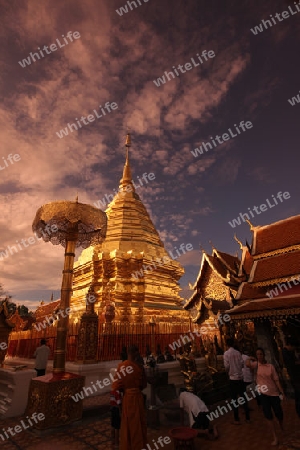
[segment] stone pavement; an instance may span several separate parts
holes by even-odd
[[[31,429],[23,431],[3,442],[0,438],[1,450],[87,450],[91,449],[98,450],[111,450],[111,436],[109,408],[109,399],[107,395],[103,395],[85,400],[85,408],[90,407],[85,411],[83,421],[61,428],[41,433]],[[241,426],[231,424],[233,418],[231,412],[214,421],[219,428],[220,438],[216,441],[211,442],[202,437],[196,439],[196,449],[207,450],[268,450],[272,448],[270,444],[271,438],[261,410],[257,407],[256,402],[251,402],[251,417],[252,423],[246,424],[244,420],[243,411],[241,409]],[[286,431],[285,435],[279,434],[280,444],[276,449],[281,450],[291,450],[300,449],[300,420],[295,413],[293,400],[288,400],[283,404],[285,418],[284,419]],[[179,426],[175,410],[173,422],[169,422],[161,410],[161,420],[162,424],[159,429],[148,429],[149,444],[160,436],[165,437],[169,435],[169,430],[175,426]],[[21,418],[14,418],[1,421],[0,430],[20,423]],[[164,445],[164,450],[173,450],[173,444]],[[151,450],[155,450],[154,443],[150,444]]]

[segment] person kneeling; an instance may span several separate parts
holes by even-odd
[[[181,417],[181,423],[184,427],[184,412],[188,413],[190,427],[198,430],[198,435],[205,435],[209,439],[213,440],[217,438],[218,434],[217,427],[215,426],[211,429],[209,428],[210,422],[207,416],[207,414],[209,411],[207,407],[203,401],[199,397],[192,393],[188,392],[181,392],[179,399],[180,399]]]

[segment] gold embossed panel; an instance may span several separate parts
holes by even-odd
[[[34,378],[31,382],[29,392],[28,403],[26,411],[26,415],[30,416],[34,413],[43,413],[45,416],[45,420],[39,421],[34,427],[41,430],[65,425],[81,419],[82,415],[82,400],[75,402],[72,398],[83,389],[85,377],[67,373],[61,374],[53,374],[53,378],[48,383]],[[38,377],[45,379],[48,375],[44,377]]]

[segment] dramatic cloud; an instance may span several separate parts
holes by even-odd
[[[297,106],[292,110],[287,101],[286,87],[292,92],[299,90],[298,77],[293,75],[292,51],[296,54],[299,37],[292,32],[300,27],[294,17],[259,36],[254,36],[249,29],[276,10],[271,1],[255,7],[248,1],[231,0],[230,7],[215,8],[201,0],[175,0],[173,5],[154,0],[121,16],[114,11],[125,3],[114,0],[108,2],[68,0],[55,3],[51,0],[24,0],[21,4],[5,1],[0,7],[2,26],[0,30],[1,48],[0,114],[2,151],[0,157],[1,238],[0,247],[1,252],[32,235],[31,225],[37,209],[43,204],[59,199],[74,200],[77,194],[80,202],[92,204],[118,188],[124,161],[124,141],[127,130],[131,130],[133,143],[130,153],[133,176],[154,172],[156,179],[138,191],[168,249],[180,242],[192,242],[196,249],[200,233],[203,242],[217,232],[217,223],[221,224],[225,203],[227,216],[231,216],[243,203],[251,204],[252,183],[260,182],[260,191],[271,182],[278,183],[278,170],[288,184],[293,178],[282,172],[282,153],[287,147],[289,154],[289,168],[298,149],[298,133],[293,126]],[[60,289],[63,248],[39,242],[1,259],[2,276],[0,280],[16,300],[32,305]],[[222,132],[242,120],[251,120],[254,126],[247,136],[238,136],[196,159],[190,152],[202,142]],[[158,87],[152,82],[165,73],[189,61],[204,50],[214,50],[215,57]],[[115,102],[119,107],[86,124],[80,119],[102,109],[107,102]],[[66,45],[42,56],[34,62],[30,55],[58,40]],[[181,260],[188,267],[200,264],[192,252]],[[4,166],[9,154],[20,154],[20,161]],[[66,44],[68,31],[79,32],[80,38]],[[222,236],[224,247],[231,238],[231,230]],[[61,138],[56,134],[65,129],[67,135]],[[75,124],[79,130],[71,130],[67,124]],[[288,206],[297,212],[297,204]],[[283,116],[289,125],[286,131]]]

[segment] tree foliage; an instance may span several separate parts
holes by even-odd
[[[28,309],[25,305],[17,306],[16,303],[12,302],[11,300],[12,296],[8,294],[5,291],[2,284],[0,282],[0,303],[3,303],[6,299],[8,302],[8,311],[10,315],[12,315],[18,310],[19,315],[22,317],[28,317],[33,315],[33,312]]]

